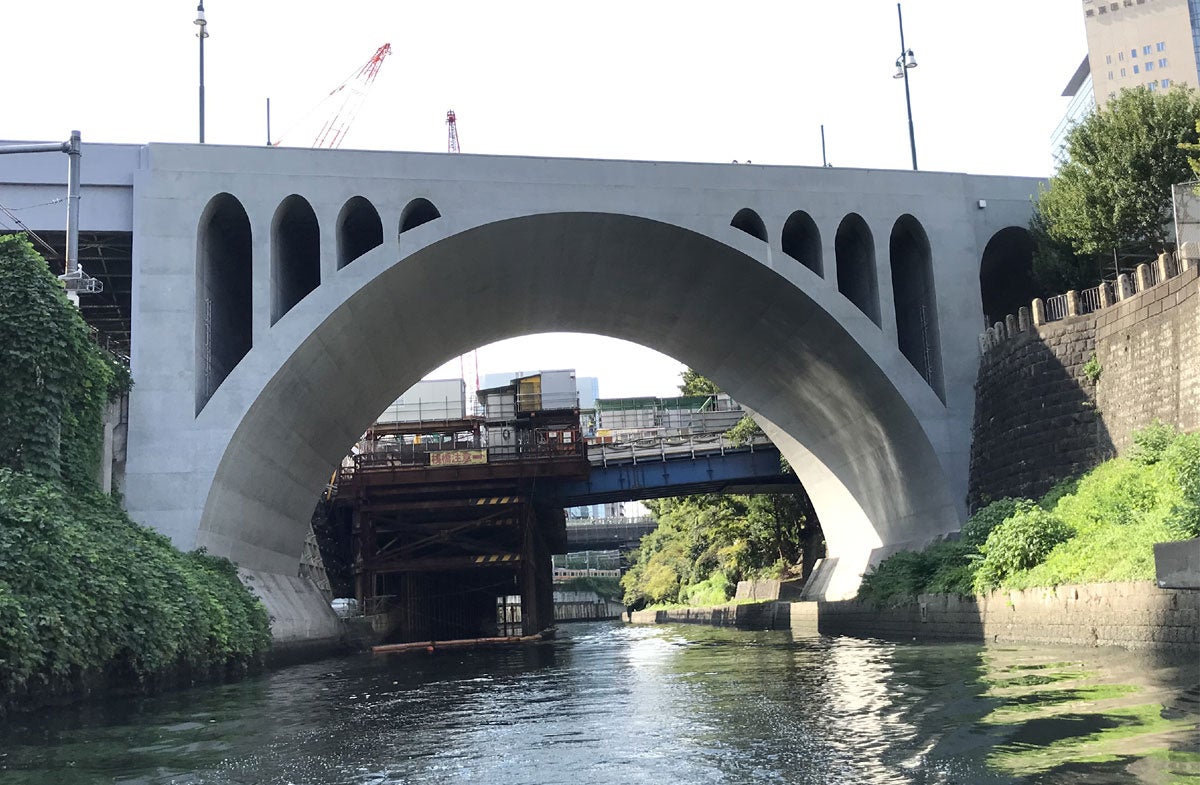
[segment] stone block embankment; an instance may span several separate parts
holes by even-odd
[[[668,623],[697,624],[753,630],[793,629],[793,615],[800,619],[805,618],[802,608],[797,616],[796,606],[811,606],[814,614],[816,603],[797,603],[769,601],[765,602],[675,608],[634,612],[631,617],[632,624],[663,624]]]
[[[1101,310],[1015,331],[988,345],[982,357],[977,382],[968,500],[972,509],[1004,496],[1040,497],[1061,479],[1077,475],[1129,447],[1134,433],[1156,419],[1185,431],[1200,430],[1200,268],[1193,267]]]
[[[954,595],[921,595],[915,603],[895,608],[877,609],[858,601],[820,602],[819,625],[821,633],[908,640],[1014,642],[1080,646],[1110,645],[1133,649],[1200,648],[1200,592],[1162,589],[1150,581],[1094,584],[996,592],[980,597],[965,598]]]
[[[1200,591],[1163,589],[1148,581],[993,592],[983,597],[960,597],[956,595],[922,595],[917,601],[903,606],[881,609],[855,601],[825,602],[775,602],[634,612],[633,623],[689,623],[749,629],[778,629],[865,638],[943,642],[951,641],[1048,644],[1071,646],[1113,646],[1178,653],[1200,653]]]

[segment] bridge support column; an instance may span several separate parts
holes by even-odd
[[[553,574],[550,553],[541,530],[542,518],[531,503],[523,506],[522,519],[523,542],[521,556],[520,584],[522,603],[522,630],[524,635],[533,635],[554,625],[553,588]]]
[[[367,520],[366,516],[360,508],[354,508],[351,513],[353,540],[355,544],[354,566],[355,595],[360,608],[365,610],[368,599],[375,596],[375,573],[368,568],[375,551],[375,542],[374,529]]]

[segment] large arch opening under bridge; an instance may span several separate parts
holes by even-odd
[[[556,213],[501,220],[443,236],[397,261],[377,247],[340,272],[358,273],[323,310],[317,299],[296,304],[278,323],[294,320],[298,340],[256,346],[212,397],[196,422],[241,410],[203,502],[196,543],[257,569],[285,573],[300,551],[313,499],[354,440],[396,396],[449,358],[494,340],[542,332],[587,332],[629,340],[669,355],[701,371],[750,408],[784,453],[813,500],[830,545],[824,588],[827,597],[851,593],[871,559],[901,545],[918,545],[958,527],[960,511],[938,442],[946,407],[897,348],[834,289],[809,290],[734,246],[665,222],[608,213]]]

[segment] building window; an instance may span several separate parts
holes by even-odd
[[[1132,49],[1131,50],[1130,57],[1136,59],[1138,56],[1138,52],[1136,48]]]
[[[1120,71],[1120,76],[1123,78],[1127,76],[1127,72],[1125,68],[1121,68]]]
[[[1165,51],[1165,42],[1158,42],[1156,45],[1156,51],[1161,52]]]
[[[1158,82],[1149,82],[1148,87],[1149,91],[1153,92],[1157,90],[1158,86]]]
[[[1107,55],[1106,56],[1106,64],[1111,66],[1112,62],[1112,58],[1111,54]]]
[[[1143,55],[1149,55],[1151,52],[1151,46],[1149,45],[1144,45],[1142,51]]]
[[[1168,88],[1171,84],[1171,80],[1169,79],[1163,79],[1162,78],[1161,83],[1162,88]]]
[[[1166,68],[1168,65],[1168,58],[1161,58],[1158,62],[1159,68]]]
[[[1125,57],[1123,51],[1118,53],[1118,60],[1120,61],[1124,61]]]
[[[1148,72],[1154,69],[1154,61],[1147,61],[1145,64],[1145,71]]]
[[[1108,80],[1112,80],[1114,77],[1114,72],[1110,70],[1108,73]]]
[[[1139,74],[1139,66],[1135,64],[1134,66],[1133,64],[1133,73],[1135,74]]]

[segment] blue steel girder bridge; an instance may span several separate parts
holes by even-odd
[[[733,442],[721,432],[680,436],[664,436],[588,446],[588,459],[592,468],[586,480],[564,481],[557,486],[558,497],[564,507],[622,501],[636,501],[657,498],[706,493],[742,493],[787,492],[799,489],[795,476],[782,471],[780,451],[763,435],[742,442]]]

